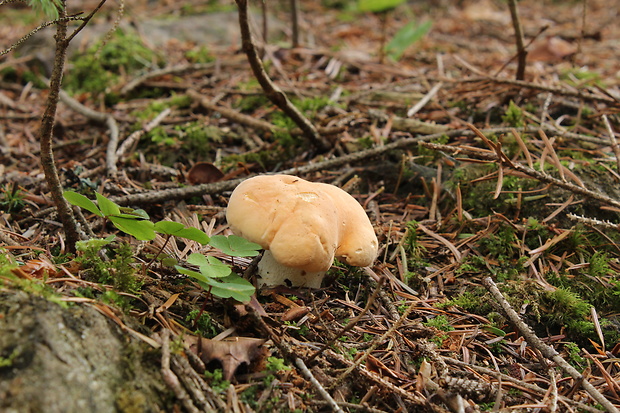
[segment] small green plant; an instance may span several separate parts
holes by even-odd
[[[442,331],[446,331],[447,332],[455,330],[453,329],[455,328],[450,325],[449,321],[445,315],[439,315],[435,317],[430,319],[422,324],[428,327],[432,327]]]
[[[408,23],[398,31],[386,46],[387,55],[394,61],[399,61],[406,49],[420,40],[429,32],[432,26],[432,22],[427,20],[421,23],[420,22],[412,21]]]
[[[165,236],[165,241],[158,253],[154,254],[155,259],[160,258],[160,253],[172,236],[189,239],[205,245],[209,243],[229,255],[238,257],[257,256],[261,246],[234,235],[228,237],[220,236],[215,236],[213,241],[201,230],[194,228],[186,227],[182,224],[170,221],[151,222],[148,215],[145,211],[128,208],[122,208],[102,195],[96,192],[97,204],[86,197],[73,191],[67,191],[63,194],[69,203],[83,208],[94,214],[112,222],[116,228],[140,240],[147,241],[154,240],[156,232]],[[242,302],[248,302],[255,290],[254,286],[246,280],[232,272],[231,268],[213,256],[206,257],[202,254],[194,253],[189,256],[187,262],[192,265],[198,266],[199,271],[189,270],[178,265],[174,267],[181,273],[194,278],[196,282],[212,294],[222,298],[233,298]],[[96,244],[108,245],[110,239],[86,241]]]
[[[195,309],[189,312],[185,319],[186,322],[190,322],[194,323],[195,327],[195,331],[194,332],[202,337],[209,338],[214,338],[218,333],[218,329],[214,326],[210,316],[207,312],[202,311]]]
[[[216,258],[211,256],[206,257],[198,253],[193,253],[188,257],[187,263],[198,266],[199,270],[198,272],[178,266],[174,267],[181,273],[190,276],[196,280],[197,283],[212,294],[222,298],[233,298],[241,302],[248,302],[255,290],[253,285],[243,278],[233,273],[230,267],[220,261]]]
[[[525,123],[524,122],[524,118],[523,111],[511,100],[508,108],[505,113],[502,117],[502,121],[513,127],[523,127]]]
[[[585,358],[580,355],[580,349],[578,345],[572,342],[567,342],[564,344],[564,348],[567,353],[567,358],[570,364],[574,367],[581,371],[587,366],[587,362]]]
[[[13,364],[15,360],[20,354],[19,348],[14,348],[10,355],[6,357],[4,357],[0,356],[0,368],[7,367],[11,367]]]
[[[216,369],[212,371],[206,370],[204,373],[205,377],[209,383],[209,385],[214,392],[218,393],[222,393],[226,391],[230,385],[229,381],[223,379],[223,373],[222,369]]]
[[[392,60],[397,61],[402,57],[407,48],[425,36],[432,27],[432,21],[427,21],[420,23],[415,21],[411,21],[402,27],[386,45],[381,44],[381,57],[385,51]],[[382,20],[383,39],[385,39],[385,34],[387,23],[387,13],[405,2],[405,0],[358,0],[358,9],[363,12],[369,12],[377,14]]]
[[[139,240],[151,240],[155,238],[154,224],[149,219],[148,214],[144,211],[139,209],[135,210],[130,208],[122,208],[99,193],[96,193],[97,205],[85,196],[72,191],[65,191],[63,194],[66,200],[73,205],[78,206],[98,216],[108,220],[116,227],[120,230],[134,237]]]
[[[192,63],[209,63],[215,61],[215,57],[211,53],[207,47],[203,46],[198,47],[200,48],[194,48],[190,50],[185,53],[185,58]]]
[[[142,285],[135,276],[133,252],[129,244],[121,243],[117,246],[109,247],[115,238],[113,235],[103,239],[92,239],[84,241],[80,241],[76,243],[76,248],[78,255],[75,260],[86,272],[88,277],[100,283],[110,284],[117,290],[135,294],[139,291]],[[105,255],[100,253],[105,250]],[[102,257],[106,257],[105,261]]]
[[[23,199],[19,186],[15,184],[7,184],[0,187],[0,211],[4,211],[8,213],[14,213],[19,211],[25,206]]]

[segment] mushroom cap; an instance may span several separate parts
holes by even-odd
[[[260,245],[271,252],[275,260],[284,266],[301,269],[308,272],[328,271],[335,256],[354,266],[366,266],[371,264],[377,256],[378,242],[371,223],[361,205],[349,194],[336,186],[320,183],[313,183],[294,176],[286,175],[263,175],[251,178],[238,185],[231,195],[226,214],[228,223],[234,233]]]

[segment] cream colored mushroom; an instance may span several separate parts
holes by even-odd
[[[378,243],[373,227],[363,208],[351,195],[336,186],[320,183],[313,183],[291,175],[263,175],[248,179],[237,186],[230,198],[226,214],[227,220],[234,233],[260,245],[266,250],[258,266],[259,284],[268,286],[285,285],[319,288],[325,273],[330,267],[335,257],[353,266],[370,266],[377,255]]]

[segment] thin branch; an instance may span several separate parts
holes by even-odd
[[[129,149],[143,136],[157,126],[170,114],[172,110],[170,108],[166,108],[140,130],[135,131],[127,137],[116,151],[116,158],[122,158]]]
[[[612,149],[616,158],[617,169],[620,173],[620,148],[614,132],[608,119],[604,113],[602,117],[605,127],[609,135],[610,140]]]
[[[70,250],[75,252],[75,244],[80,238],[78,226],[69,204],[64,198],[62,192],[62,186],[55,163],[52,146],[52,134],[59,98],[68,43],[66,38],[68,25],[66,20],[65,1],[58,9],[61,18],[57,25],[56,40],[56,47],[53,70],[50,81],[50,88],[44,113],[42,117],[39,133],[41,152],[41,163],[52,198],[55,204],[67,238],[67,243]]]
[[[83,21],[80,26],[73,31],[70,36],[66,39],[67,43],[71,42],[76,35],[81,31],[103,5],[106,1],[107,0],[101,0],[99,4],[93,9],[89,15],[84,18],[83,17]]]
[[[609,96],[596,96],[589,92],[584,94],[585,90],[567,90],[569,89],[538,84],[521,80],[517,80],[504,78],[500,78],[489,76],[481,76],[479,77],[453,80],[454,82],[463,83],[468,83],[484,81],[489,81],[500,84],[507,84],[519,87],[550,92],[554,94],[579,98],[613,104],[618,104],[617,100]],[[445,82],[450,80],[442,80]]]
[[[325,152],[329,150],[331,146],[318,132],[314,126],[288,99],[285,93],[271,81],[266,72],[253,42],[248,19],[248,11],[247,0],[235,0],[238,6],[239,12],[239,22],[242,41],[242,47],[247,56],[253,72],[268,98],[294,121],[318,150]]]
[[[193,404],[192,400],[187,392],[183,387],[178,378],[170,368],[170,356],[171,358],[169,342],[170,333],[168,329],[164,329],[162,332],[162,344],[161,373],[164,381],[173,392],[177,398],[190,413],[198,413],[201,411]]]
[[[469,136],[474,133],[466,128],[442,133],[403,138],[389,144],[314,163],[279,171],[277,173],[295,175],[311,173],[341,166],[351,163],[356,163],[373,157],[380,156],[389,151],[409,147],[420,143],[432,149],[442,150],[451,153],[467,153],[467,150],[446,145],[430,144],[424,142],[437,139],[446,136],[450,137],[457,136]],[[184,199],[207,194],[215,194],[230,190],[249,177],[229,181],[225,181],[173,189],[152,191],[111,198],[114,202],[123,205],[142,204]],[[581,191],[586,191],[589,197],[592,192],[568,183],[564,183],[537,171],[533,171],[535,179],[548,180],[552,183],[559,182],[560,185],[567,185],[571,188],[575,187]],[[494,134],[509,133],[515,128],[492,128],[482,130],[483,133]],[[533,127],[515,129],[520,132],[535,132],[541,128]],[[498,160],[496,155],[492,154],[485,159],[492,161]],[[515,163],[516,168],[531,170]],[[602,198],[606,204],[610,198]],[[620,209],[620,202],[616,203]],[[480,154],[476,150],[475,154]]]
[[[300,136],[304,134],[301,129],[295,128],[290,130],[278,127],[270,123],[239,112],[229,108],[211,102],[209,99],[193,89],[188,89],[186,92],[191,98],[197,101],[203,108],[220,113],[224,117],[234,122],[245,125],[260,131],[267,131],[273,133],[288,133],[292,136]],[[325,127],[317,129],[321,135],[332,135],[340,133],[347,129],[343,127]]]
[[[295,48],[299,47],[300,42],[299,41],[299,19],[300,7],[299,0],[290,0],[291,9],[292,31],[292,47]]]
[[[112,174],[117,171],[116,162],[116,152],[119,136],[119,130],[117,122],[111,114],[96,111],[89,108],[70,96],[65,92],[61,90],[60,93],[60,100],[74,111],[83,115],[89,119],[99,123],[105,123],[109,129],[110,135],[106,155],[106,167],[108,174]]]
[[[511,167],[515,170],[528,175],[533,178],[543,182],[549,183],[570,191],[576,194],[584,196],[601,202],[605,204],[620,208],[620,202],[605,195],[553,177],[543,172],[535,170],[517,163],[513,163]],[[490,152],[484,152],[465,148],[461,148],[438,144],[422,142],[420,144],[425,147],[436,150],[443,151],[454,154],[465,154],[473,157],[473,158],[497,162],[501,161],[499,157],[495,154]]]
[[[490,277],[485,277],[482,281],[482,283],[500,305],[506,315],[519,331],[530,345],[539,351],[545,358],[553,360],[558,366],[568,374],[587,391],[589,395],[609,412],[618,413],[617,408],[588,381],[584,376],[565,360],[560,355],[555,349],[545,344],[530,328],[519,316],[512,308],[499,290],[497,286]]]
[[[517,49],[518,61],[518,65],[516,75],[516,80],[524,80],[525,76],[526,62],[527,52],[524,46],[523,32],[519,16],[517,4],[517,0],[508,0],[509,10],[510,8],[511,17],[515,33],[515,38]]]
[[[55,24],[64,23],[66,24],[70,21],[80,21],[84,19],[83,17],[71,16],[65,16],[55,20],[43,23],[21,38],[7,49],[0,51],[0,56],[7,54],[14,50],[31,37],[38,32],[45,28]]]
[[[296,358],[295,363],[302,373],[307,380],[312,384],[323,399],[327,401],[333,412],[343,413],[343,411],[337,403],[313,375],[311,372],[300,358]]]

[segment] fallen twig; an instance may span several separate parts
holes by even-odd
[[[119,133],[119,129],[116,121],[112,115],[105,113],[96,111],[89,108],[70,96],[65,91],[60,91],[60,99],[63,103],[76,112],[81,114],[89,119],[99,123],[105,123],[109,129],[110,135],[106,155],[106,167],[108,174],[112,174],[117,171],[116,162],[116,150],[118,143]]]
[[[319,150],[324,152],[330,149],[331,146],[328,141],[324,139],[310,122],[288,99],[285,93],[271,81],[265,70],[259,57],[253,42],[248,20],[248,9],[247,0],[235,0],[238,6],[239,12],[239,20],[242,42],[242,47],[247,56],[253,72],[268,98],[285,113],[301,128],[305,135]]]
[[[482,283],[500,305],[506,315],[523,336],[528,343],[539,351],[545,357],[554,361],[560,368],[574,379],[576,383],[580,383],[589,395],[609,412],[618,413],[618,409],[588,381],[584,376],[565,360],[560,355],[555,349],[545,344],[530,328],[527,324],[523,322],[517,313],[515,312],[499,290],[496,285],[490,277],[484,277]]]
[[[512,167],[517,171],[524,173],[535,179],[558,186],[579,195],[585,196],[589,198],[595,199],[605,204],[620,208],[620,202],[605,195],[553,177],[543,172],[535,170],[517,163],[513,163]],[[428,148],[448,152],[454,154],[463,153],[474,157],[478,159],[482,159],[496,162],[500,160],[498,156],[493,153],[470,149],[438,144],[421,142],[420,144]]]
[[[190,413],[200,413],[200,410],[195,406],[186,390],[182,386],[178,378],[170,368],[170,355],[169,338],[170,332],[165,328],[162,332],[162,352],[161,371],[163,379],[168,386],[174,393],[177,398]]]
[[[343,413],[343,411],[340,407],[331,396],[325,389],[318,381],[300,358],[296,358],[295,363],[301,371],[304,376],[315,388],[324,400],[326,400],[333,411]]]
[[[117,149],[115,155],[117,159],[122,158],[127,151],[143,136],[161,123],[171,112],[171,108],[166,108],[152,120],[148,123],[140,130],[136,131],[129,135]]]

